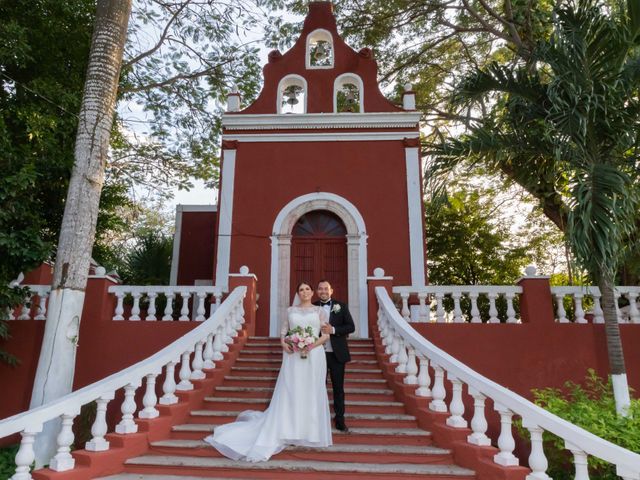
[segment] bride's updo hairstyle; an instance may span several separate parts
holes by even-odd
[[[305,285],[309,286],[309,287],[313,292],[313,288],[310,283],[306,282],[307,281],[303,281],[299,283],[296,288],[296,292],[298,292],[299,291],[301,286]]]

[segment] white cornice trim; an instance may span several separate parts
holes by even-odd
[[[413,128],[417,127],[421,117],[421,112],[383,112],[381,113],[321,113],[299,114],[224,114],[222,118],[223,127],[229,130],[261,130],[284,129],[312,129],[357,128]]]
[[[187,204],[178,204],[177,207],[177,211],[186,212],[217,212],[217,205],[213,204],[204,205],[200,204],[201,205]]]
[[[415,131],[404,131],[391,133],[377,132],[360,132],[338,133],[309,133],[265,134],[245,134],[223,135],[222,140],[230,141],[249,142],[319,142],[342,141],[389,141],[402,140],[406,138],[419,138],[419,132]]]

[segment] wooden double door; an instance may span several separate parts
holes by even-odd
[[[344,302],[348,302],[348,282],[347,259],[346,229],[341,219],[331,212],[319,210],[307,213],[300,218],[294,227],[292,232],[290,281],[291,289],[291,300],[294,296],[296,287],[300,282],[309,282],[314,289],[320,280],[325,279],[331,283],[334,291],[333,297]]]

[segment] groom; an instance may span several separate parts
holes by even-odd
[[[322,307],[328,313],[329,323],[323,323],[322,332],[330,335],[330,341],[324,344],[326,353],[327,364],[333,389],[334,419],[336,429],[349,432],[344,420],[345,405],[344,394],[344,386],[345,364],[351,360],[347,342],[348,334],[355,332],[355,326],[347,305],[332,298],[333,290],[329,281],[323,279],[318,283],[317,292],[320,301],[313,303]]]

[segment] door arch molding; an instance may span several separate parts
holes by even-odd
[[[346,226],[349,310],[352,314],[356,328],[355,337],[368,337],[367,306],[367,290],[366,279],[367,269],[366,230],[364,220],[357,208],[345,198],[328,192],[316,192],[300,196],[289,202],[278,214],[274,222],[271,239],[270,297],[270,324],[269,331],[271,336],[278,336],[281,322],[286,317],[286,310],[289,305],[291,246],[291,233],[296,222],[303,215],[314,210],[327,210],[337,215]]]

